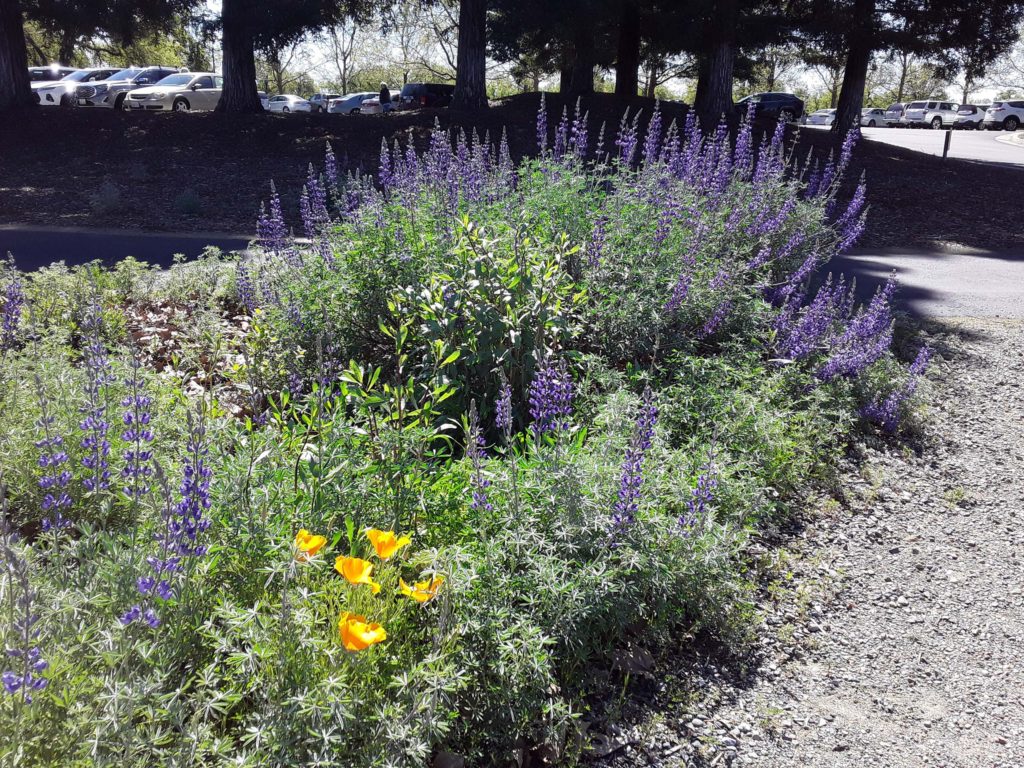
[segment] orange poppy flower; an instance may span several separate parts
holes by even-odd
[[[376,529],[370,528],[365,530],[365,534],[373,546],[379,558],[383,560],[389,559],[401,548],[411,543],[411,537],[404,535],[398,538],[393,531],[383,531]]]
[[[387,633],[380,623],[368,622],[364,616],[346,612],[341,615],[339,622],[339,633],[344,647],[349,651],[356,652],[364,650],[370,646],[383,641],[387,638]]]
[[[294,540],[295,554],[296,558],[301,562],[305,562],[316,555],[319,551],[326,543],[326,537],[319,535],[313,535],[305,529],[301,529],[296,535]]]
[[[378,594],[382,586],[372,580],[373,564],[363,559],[343,556],[338,556],[335,562],[335,569],[353,585],[365,584],[371,587],[373,594]]]
[[[416,582],[410,587],[403,579],[399,578],[399,586],[402,594],[418,602],[422,603],[433,599],[436,595],[439,588],[444,581],[443,577],[435,576],[434,579]]]

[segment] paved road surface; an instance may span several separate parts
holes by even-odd
[[[226,251],[246,249],[250,237],[217,233],[149,233],[128,231],[66,228],[52,228],[12,225],[0,225],[0,257],[5,257],[8,252],[13,254],[16,266],[24,270],[33,270],[63,259],[68,265],[83,264],[97,259],[109,264],[130,256],[146,262],[163,266],[170,265],[175,254],[179,253],[190,259],[200,255],[206,246],[212,245]]]
[[[837,257],[825,269],[856,278],[860,297],[867,298],[895,271],[899,286],[897,300],[901,307],[912,314],[923,317],[999,317],[1024,319],[1024,254],[981,252],[964,253],[893,250],[872,253],[860,252]]]
[[[952,132],[949,158],[1008,165],[1024,168],[1024,145],[997,140],[998,137],[1006,138],[1009,134],[1002,131],[974,131],[958,130]],[[882,142],[941,157],[946,130],[866,127],[861,129],[863,136],[868,140]],[[816,126],[803,126],[801,130],[829,130]]]

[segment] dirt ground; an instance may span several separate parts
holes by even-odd
[[[321,165],[327,141],[344,167],[375,173],[382,138],[424,143],[435,121],[489,132],[495,142],[505,127],[512,153],[518,157],[536,152],[535,124],[539,95],[527,94],[497,102],[483,114],[430,109],[384,116],[298,114],[242,116],[214,114],[139,114],[87,109],[34,109],[7,115],[0,125],[0,225],[13,223],[171,231],[251,233],[260,202],[275,181],[290,219],[297,220],[297,194],[310,162]],[[925,246],[950,243],[979,248],[1011,249],[1024,245],[1024,217],[1019,216],[1024,178],[1019,170],[926,156],[903,149],[866,142],[857,150],[852,180],[866,170],[869,185],[870,223],[863,246]],[[591,118],[590,135],[595,138],[603,121],[609,144],[626,105],[609,95],[599,94],[582,101]],[[827,156],[833,137],[818,131],[798,135],[797,152],[813,150]],[[546,97],[552,125],[563,105],[556,94]],[[686,110],[681,104],[664,104],[666,119],[681,118]],[[654,102],[639,98],[630,105],[650,114]]]

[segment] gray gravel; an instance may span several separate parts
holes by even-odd
[[[766,546],[761,561],[774,561],[775,584],[761,596],[758,608],[763,617],[755,670],[742,676],[732,664],[703,659],[682,673],[700,678],[698,700],[678,707],[659,701],[619,734],[623,746],[604,760],[609,765],[716,765],[764,767],[1017,768],[1024,765],[1024,476],[1024,323],[990,319],[948,322],[954,332],[935,339],[942,354],[933,361],[925,394],[930,402],[919,449],[868,440],[844,472],[842,503],[826,502],[803,531],[777,552]]]

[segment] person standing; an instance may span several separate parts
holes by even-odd
[[[391,95],[388,85],[384,82],[382,82],[380,87],[379,100],[382,114],[392,110]]]

